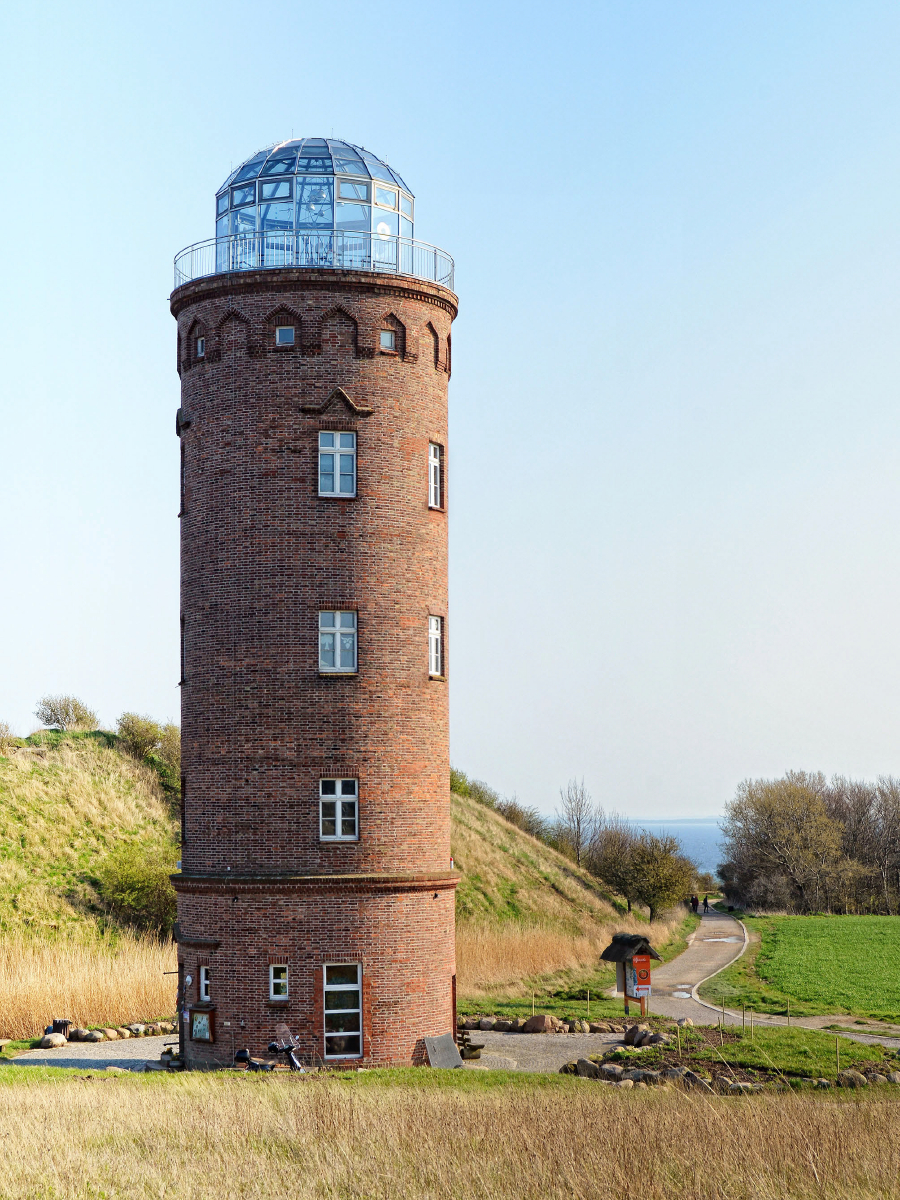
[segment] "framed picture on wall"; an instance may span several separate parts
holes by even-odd
[[[190,1009],[190,1037],[192,1041],[209,1042],[214,1042],[214,1010],[202,1009]]]

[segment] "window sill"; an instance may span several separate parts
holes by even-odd
[[[317,493],[318,498],[332,500],[354,500],[357,498],[357,494],[335,493],[322,493]]]
[[[379,354],[383,356],[390,357],[399,358],[400,356],[399,352],[395,349],[379,348]]]
[[[330,678],[334,677],[341,678],[354,677],[358,675],[359,671],[340,671],[322,670],[320,669],[318,673],[320,678]]]
[[[340,845],[354,845],[359,843],[359,837],[349,838],[325,837],[320,835],[320,842],[323,846]]]
[[[271,1007],[282,1008],[288,1006],[290,997],[278,998],[269,998],[267,1001],[267,1005]]]
[[[444,675],[433,675],[429,674],[428,679],[433,682],[446,682],[448,678]]]
[[[445,506],[439,506],[429,505],[428,510],[432,512],[444,513],[447,511]]]

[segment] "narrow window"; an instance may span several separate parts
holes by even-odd
[[[355,433],[333,432],[319,432],[319,496],[354,497],[356,494],[356,466],[357,454]]]
[[[180,505],[179,516],[184,515],[185,487],[185,449],[183,441],[180,447]]]
[[[201,1002],[210,1002],[210,966],[201,965],[199,969],[199,998]]]
[[[380,331],[380,346],[381,350],[394,351],[396,348],[395,330],[384,329]]]
[[[443,447],[436,443],[429,443],[428,472],[428,503],[430,508],[441,509],[444,505],[444,458]]]
[[[443,617],[430,616],[428,624],[429,632],[429,676],[434,677],[440,677],[444,676],[443,629]]]
[[[324,977],[325,1058],[360,1057],[362,1053],[361,1028],[361,967],[357,964],[325,965]]]
[[[275,331],[276,337],[276,346],[293,346],[295,339],[295,331],[294,326],[278,326]]]
[[[356,779],[332,779],[320,779],[320,836],[322,840],[358,840],[357,825],[358,820],[357,805],[358,784]]]
[[[325,611],[319,613],[319,672],[357,672],[357,613],[348,611]]]
[[[182,615],[180,619],[180,682],[182,685],[185,681],[185,617]]]
[[[199,336],[196,340],[196,356],[199,360],[205,357],[205,336]]]
[[[182,774],[181,777],[180,817],[181,827],[181,846],[184,847],[186,843],[186,823],[185,812],[186,790],[186,776]]]
[[[269,996],[270,1000],[280,1000],[287,999],[289,994],[288,989],[288,969],[287,965],[270,965],[269,970]]]

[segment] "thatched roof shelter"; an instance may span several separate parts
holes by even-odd
[[[602,960],[613,962],[624,962],[631,959],[636,955],[648,955],[652,958],[661,961],[661,957],[651,946],[648,939],[642,935],[618,933],[613,935],[612,943],[599,955]]]

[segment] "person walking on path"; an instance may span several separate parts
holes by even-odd
[[[709,899],[708,895],[705,895],[703,901],[703,908],[704,914],[708,913],[710,909],[709,903]]]
[[[698,911],[699,905],[699,900],[696,895],[692,895],[691,900],[691,907],[694,914],[696,915]]]

